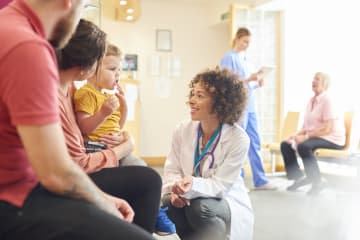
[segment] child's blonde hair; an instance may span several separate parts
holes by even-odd
[[[106,49],[106,53],[105,56],[110,56],[121,57],[122,55],[122,53],[120,49],[115,45],[108,42],[107,45]]]

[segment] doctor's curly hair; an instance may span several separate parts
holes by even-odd
[[[202,72],[198,74],[193,78],[189,84],[190,89],[189,100],[190,101],[195,84],[199,83],[209,92],[212,97],[213,101],[212,109],[217,115],[221,123],[233,124],[239,121],[245,109],[247,102],[247,90],[244,85],[239,76],[233,72],[229,70],[218,67],[214,69],[209,69]]]

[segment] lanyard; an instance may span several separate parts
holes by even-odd
[[[194,175],[199,176],[200,174],[200,165],[201,161],[205,158],[206,155],[210,155],[212,159],[210,166],[210,168],[212,168],[214,163],[214,154],[215,149],[217,146],[221,136],[221,132],[222,124],[219,124],[218,128],[216,130],[213,134],[210,139],[201,153],[200,155],[199,152],[199,145],[200,139],[202,135],[201,125],[199,123],[198,131],[197,142],[195,151],[194,156]],[[211,152],[208,152],[208,150],[213,143],[216,138],[217,138],[213,148],[212,148]]]

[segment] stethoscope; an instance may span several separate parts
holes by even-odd
[[[194,156],[194,162],[193,175],[196,176],[200,176],[201,174],[200,166],[201,162],[205,159],[206,156],[210,156],[210,162],[209,169],[213,169],[215,160],[214,152],[218,144],[221,137],[221,132],[222,124],[219,124],[218,128],[216,130],[213,134],[203,150],[201,154],[199,154],[199,145],[200,139],[202,135],[201,125],[199,123],[197,138],[197,142],[195,151]],[[210,147],[213,143],[215,140],[215,144],[210,152],[208,151]]]

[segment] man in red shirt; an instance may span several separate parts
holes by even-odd
[[[0,9],[4,7],[12,1],[13,0],[0,0]]]
[[[125,224],[132,221],[134,214],[131,208],[124,200],[107,195],[94,185],[87,175],[71,159],[67,151],[60,123],[57,97],[58,75],[54,50],[47,40],[57,47],[64,46],[72,34],[79,20],[86,1],[82,0],[15,0],[0,11],[0,174],[0,239],[120,239],[124,232],[124,226],[127,227],[128,239],[149,239],[149,235],[133,225]]]

